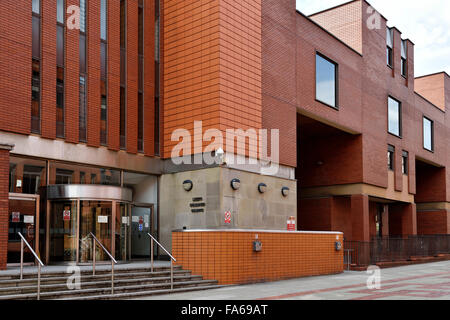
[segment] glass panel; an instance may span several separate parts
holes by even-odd
[[[101,0],[101,5],[100,3],[101,9],[101,18],[100,16],[101,22],[101,39],[103,40],[107,40],[107,5],[106,0]]]
[[[150,240],[147,233],[151,233],[151,219],[152,209],[143,207],[132,207],[132,220],[131,224],[132,230],[131,250],[132,258],[148,258],[150,255]]]
[[[35,14],[40,14],[40,0],[32,0],[32,12],[37,13]]]
[[[119,261],[123,261],[127,260],[129,242],[130,228],[130,219],[129,215],[128,204],[122,203],[117,203],[116,208],[116,220],[115,227],[116,225],[115,236],[115,258]]]
[[[401,45],[401,57],[405,59],[407,58],[407,44],[405,40],[402,40]]]
[[[64,66],[64,27],[60,26],[57,26],[57,65],[60,66]]]
[[[84,77],[80,77],[79,96],[79,109],[80,107],[79,114],[79,140],[83,142],[87,141],[87,136],[86,115],[86,82]]]
[[[93,260],[93,244],[92,237],[89,236],[91,232],[93,233],[107,250],[111,253],[111,239],[112,217],[112,202],[90,201],[81,201],[80,222],[80,262],[87,262]],[[96,255],[96,261],[108,261],[110,260],[106,253],[102,249],[97,246]]]
[[[79,61],[80,65],[80,72],[82,73],[86,73],[86,36],[83,34],[81,34],[80,37],[80,42],[79,51],[80,57]]]
[[[386,37],[387,41],[387,46],[391,48],[393,48],[393,30],[389,28],[387,28],[387,33]]]
[[[400,103],[397,101],[389,97],[388,102],[388,129],[389,133],[399,136],[400,136],[401,132],[400,131]]]
[[[53,262],[72,262],[76,261],[77,239],[78,222],[77,219],[77,201],[65,201],[61,202],[52,202],[51,206],[50,223],[50,260]]]
[[[65,23],[64,19],[65,11],[64,4],[64,0],[57,0],[57,22],[63,24]]]
[[[120,186],[120,170],[109,169],[105,168],[99,168],[68,163],[64,163],[52,161],[50,163],[50,185],[59,184],[80,184],[80,172],[85,172],[85,181],[89,184],[98,184],[105,185]]]
[[[316,99],[329,105],[336,108],[336,65],[316,54]]]
[[[424,118],[423,123],[424,144],[424,148],[430,151],[433,151],[433,125],[432,121],[426,118]]]
[[[15,200],[11,199],[9,202],[9,221],[8,246],[7,263],[20,263],[20,243],[21,237],[18,235],[19,231],[26,239],[33,249],[35,249],[35,237],[36,213],[36,200]],[[24,253],[24,262],[33,262],[34,260],[32,253],[28,248],[25,248]]]
[[[84,33],[86,32],[86,0],[80,0],[80,31]]]
[[[40,53],[40,18],[33,15],[32,20],[32,54],[33,58],[40,59],[41,54]]]
[[[101,71],[101,79],[106,79],[107,69],[107,61],[106,63],[107,55],[107,47],[106,43],[102,42],[101,41],[100,49],[100,53]]]
[[[10,178],[11,182],[10,185],[10,192],[16,193],[33,194],[39,194],[41,188],[45,186],[46,180],[46,162],[44,161],[22,158],[10,156]]]

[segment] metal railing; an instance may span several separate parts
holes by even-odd
[[[151,271],[153,274],[154,266],[154,243],[155,243],[170,257],[171,281],[171,290],[173,290],[173,282],[174,284],[173,275],[173,262],[176,262],[176,260],[160,243],[149,233],[147,233],[151,240],[151,250],[150,254],[151,258]]]
[[[90,235],[93,239],[93,276],[95,276],[96,266],[96,245],[98,244],[102,249],[109,257],[111,260],[111,294],[114,294],[114,265],[118,263],[115,259],[111,254],[96,237],[91,231]]]
[[[23,280],[23,273],[24,253],[24,244],[26,245],[36,259],[38,266],[38,274],[37,295],[37,300],[40,300],[40,293],[41,273],[41,268],[45,266],[44,265],[36,253],[32,248],[23,235],[19,232],[18,235],[20,236],[21,240],[21,248],[20,269],[20,280]]]
[[[434,257],[443,254],[450,254],[450,235],[418,235],[420,236],[396,237],[392,237],[374,238],[371,242],[351,241],[345,241],[344,246],[345,250],[351,250],[347,263],[359,266],[363,266],[372,265],[383,262],[391,262],[411,260],[415,258],[421,258]]]

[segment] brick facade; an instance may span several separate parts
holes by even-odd
[[[9,153],[13,146],[6,146],[0,144],[0,270],[6,269],[7,260],[8,242],[9,208],[8,192],[9,186]]]

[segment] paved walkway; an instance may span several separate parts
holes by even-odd
[[[409,266],[381,270],[381,290],[371,290],[367,288],[367,282],[370,275],[365,272],[347,272],[337,275],[314,277],[251,285],[233,286],[205,291],[151,297],[147,300],[261,300],[379,300],[450,300],[450,261]]]

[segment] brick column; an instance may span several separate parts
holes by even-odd
[[[369,217],[369,197],[366,195],[352,195],[351,200],[351,209],[352,231],[352,236],[347,240],[356,241],[370,242]]]
[[[12,145],[0,144],[0,270],[6,269],[7,259],[8,236],[9,220],[9,154],[13,147]]]
[[[402,215],[402,236],[418,235],[417,234],[417,213],[416,204],[408,204],[403,206]]]

